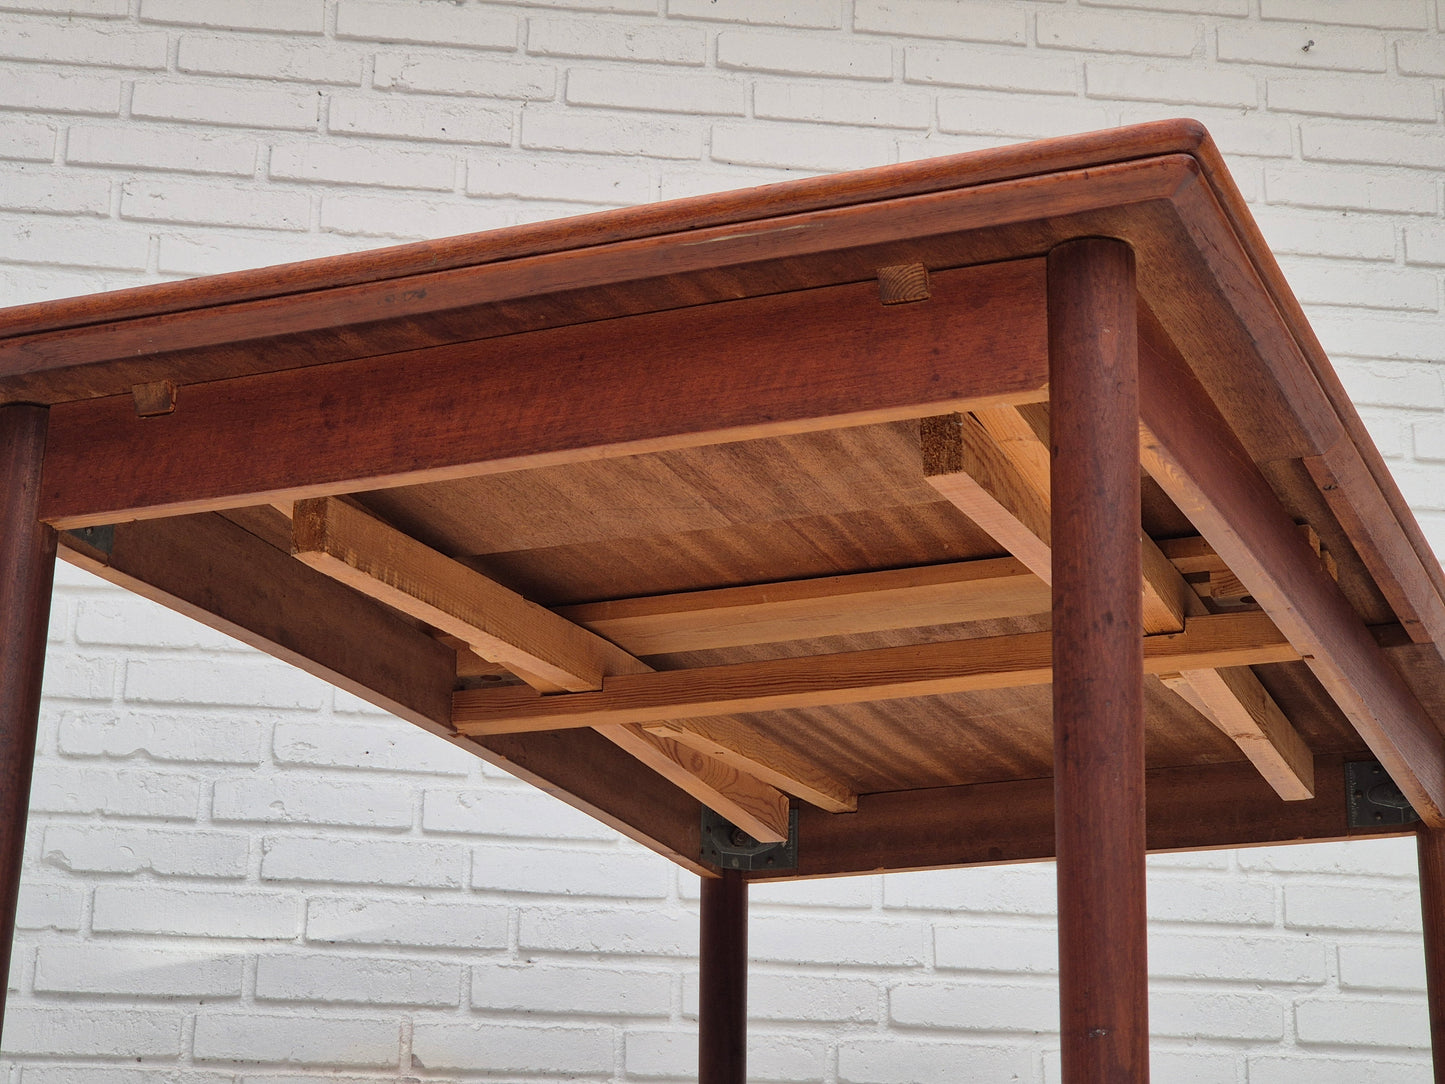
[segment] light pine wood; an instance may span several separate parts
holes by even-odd
[[[1305,741],[1251,671],[1246,668],[1185,670],[1181,675],[1209,710],[1205,714],[1224,733],[1231,738],[1284,800],[1306,800],[1314,797],[1313,755]]]
[[[529,689],[459,690],[454,697],[453,723],[460,733],[476,735],[522,732],[635,721],[643,724],[681,719],[1041,685],[1052,681],[1050,633],[1023,634],[746,663],[609,678],[601,691],[542,697]],[[1300,657],[1266,616],[1257,612],[1192,618],[1182,633],[1144,638],[1144,669],[1150,673],[1291,661]]]
[[[1048,611],[1048,588],[1016,558],[1000,558],[611,601],[557,608],[557,613],[641,656],[1042,614]]]
[[[603,675],[650,673],[652,668],[615,645],[575,625],[339,499],[321,498],[296,502],[293,519],[293,552],[300,561],[370,596],[462,640],[478,654],[507,667],[540,692],[601,688]],[[780,791],[709,755],[652,734],[624,719],[600,728],[603,735],[758,839],[769,843],[787,839],[788,799]]]

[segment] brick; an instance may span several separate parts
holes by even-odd
[[[889,1017],[895,1024],[917,1027],[990,1031],[1056,1032],[1058,1028],[1058,991],[1054,984],[1027,986],[990,982],[976,984],[927,982],[898,984],[889,993]]]
[[[362,39],[378,41],[464,46],[473,49],[514,49],[517,43],[518,25],[515,16],[489,11],[485,8],[433,4],[408,7],[403,14],[394,3],[370,0],[340,0],[336,15],[336,37],[344,39]]]
[[[591,954],[604,953],[629,957],[650,956],[693,956],[699,948],[696,917],[654,908],[552,908],[538,906],[523,909],[520,915],[519,948]]]
[[[215,998],[240,997],[247,957],[234,953],[206,953],[161,951],[151,947],[116,946],[89,943],[81,944],[44,944],[39,947],[33,988],[38,992],[180,998]]]
[[[971,133],[1031,139],[1103,129],[1111,125],[1108,110],[1099,104],[1082,100],[1037,95],[1001,94],[980,91],[962,95],[940,95],[937,105],[939,131],[951,133]]]
[[[79,607],[75,634],[78,643],[120,647],[200,649],[210,651],[244,648],[237,641],[190,618],[135,595],[125,595],[85,598]],[[250,144],[250,153],[254,158],[254,144]],[[143,148],[147,142],[142,138],[139,142]]]
[[[1418,422],[1411,425],[1414,455],[1419,459],[1438,462],[1445,461],[1445,428],[1440,423],[1439,419],[1433,419],[1428,422]]]
[[[1442,493],[1438,480],[1438,471],[1413,464],[1396,464],[1393,469],[1402,494],[1412,508],[1440,510],[1445,507],[1445,493]]]
[[[409,900],[370,900],[348,897],[311,899],[307,905],[306,940],[317,943],[472,949],[477,950],[504,949],[508,943],[509,912],[507,907],[473,902],[457,903],[431,899]]]
[[[4,1049],[7,1055],[26,1055],[86,1057],[175,1058],[181,1054],[182,1013],[153,1009],[97,1009],[52,1003],[36,1007],[14,1005],[6,1010]]]
[[[536,8],[563,9],[606,13],[654,15],[658,13],[658,0],[517,0],[517,6]]]
[[[683,26],[580,19],[531,18],[527,24],[527,51],[534,55],[626,60],[633,63],[646,62],[691,65],[703,65],[707,59],[707,36],[701,29]]]
[[[203,1013],[196,1016],[193,1050],[196,1061],[217,1061],[270,1062],[324,1066],[389,1068],[397,1064],[400,1041],[400,1021],[387,1017],[323,1017],[310,1013],[298,1016],[251,1013]]]
[[[366,956],[339,956],[293,953],[260,956],[256,964],[255,995],[258,1000],[273,1001],[448,1007],[459,1006],[463,969],[459,964],[420,959],[389,959]]]
[[[1031,974],[1056,974],[1058,969],[1058,936],[1055,926],[1002,926],[968,923],[956,925],[937,925],[934,929],[934,963],[940,969]]]
[[[1219,15],[1240,17],[1249,15],[1250,7],[1249,0],[1080,0],[1084,5],[1130,9],[1147,9],[1158,11]]]
[[[104,18],[123,18],[129,14],[129,0],[0,0],[0,10],[57,14],[69,16]]]
[[[1427,29],[1429,24],[1426,8],[1416,0],[1371,0],[1367,6],[1344,0],[1260,0],[1260,14],[1262,19],[1363,26],[1378,28]]]
[[[155,1069],[126,1070],[110,1065],[99,1067],[78,1066],[73,1063],[50,1065],[32,1063],[24,1068],[25,1084],[235,1084],[235,1077],[229,1073],[223,1074],[198,1071],[188,1072],[162,1071],[164,1075],[158,1077]],[[358,1084],[332,1079],[327,1084]],[[266,1084],[285,1084],[285,1082],[272,1078]]]
[[[616,831],[534,787],[481,790],[427,789],[423,802],[422,827],[426,832],[498,835],[520,838],[612,841],[618,838]]]
[[[1393,1060],[1344,1058],[1335,1052],[1321,1057],[1307,1057],[1301,1051],[1293,1050],[1286,1056],[1253,1056],[1248,1059],[1249,1084],[1356,1084],[1376,1076],[1393,1084],[1433,1084],[1434,1075],[1428,1062],[1406,1062]]]
[[[927,129],[932,122],[932,104],[928,93],[913,93],[903,89],[821,85],[781,82],[759,82],[753,87],[754,116],[772,119],[806,121],[833,124],[912,129]]]
[[[109,214],[112,188],[108,179],[48,171],[41,172],[19,167],[7,172],[4,184],[0,189],[0,208],[49,214],[105,216]]]
[[[1431,130],[1384,130],[1380,125],[1368,122],[1343,122],[1307,121],[1301,124],[1302,149],[1305,158],[1336,162],[1354,162],[1392,166],[1402,165],[1438,170],[1445,161],[1445,138],[1439,137]]]
[[[838,908],[868,909],[872,907],[877,898],[880,877],[858,877],[853,877],[751,884],[749,888],[750,906],[761,909],[773,907]],[[688,899],[700,898],[700,879],[684,878],[680,895]]]
[[[98,933],[142,934],[268,940],[291,940],[299,934],[301,909],[299,897],[274,892],[242,891],[226,892],[145,885],[101,884],[96,886],[91,928]]]
[[[794,27],[835,28],[841,25],[839,6],[834,0],[787,0],[786,4],[773,0],[667,0],[667,15],[673,18],[689,18],[737,23],[774,25]]]
[[[475,963],[471,969],[471,1007],[475,1010],[494,1012],[550,1013],[571,1016],[668,1016],[671,1009],[672,979],[671,972],[573,966],[531,962],[521,963]],[[750,1013],[752,984],[750,980]]]
[[[124,694],[128,701],[144,703],[218,705],[315,711],[325,704],[325,685],[319,679],[282,663],[260,657],[236,660],[179,658],[131,658],[126,665]],[[169,205],[173,189],[137,189],[137,193],[159,193],[159,200]],[[167,221],[165,209],[150,209],[150,215]],[[184,221],[192,217],[179,208],[173,213]],[[198,196],[198,190],[190,190],[185,195]],[[127,186],[127,197],[132,194],[131,186]]]
[[[512,118],[510,112],[477,108],[473,105],[413,98],[375,97],[360,98],[333,97],[329,105],[328,129],[332,134],[367,135],[401,139],[477,144],[508,145],[512,138]]]
[[[454,186],[456,170],[455,160],[447,155],[377,148],[369,146],[343,146],[321,143],[273,145],[270,156],[269,175],[276,179],[317,183],[343,183],[449,192]]]
[[[360,768],[376,770],[456,775],[468,774],[474,761],[470,755],[400,720],[392,720],[384,724],[352,722],[343,727],[330,723],[319,724],[295,721],[279,721],[274,729],[273,754],[278,763],[333,768]]]
[[[475,59],[459,60],[443,57],[380,54],[375,59],[372,84],[377,88],[414,92],[531,100],[553,99],[556,92],[556,70],[548,65]]]
[[[1269,202],[1311,207],[1351,210],[1434,214],[1438,204],[1437,186],[1433,177],[1403,172],[1313,165],[1311,166],[1271,166],[1265,170],[1265,193]]]
[[[1150,876],[1148,883],[1147,903],[1150,921],[1268,926],[1275,923],[1277,908],[1276,888],[1273,883],[1221,875],[1216,879],[1202,881],[1195,878]]]
[[[873,980],[798,975],[790,970],[782,973],[753,968],[748,976],[748,1011],[750,1019],[759,1020],[803,1022],[873,1023],[879,1020],[884,999],[882,986]],[[696,973],[690,972],[684,976],[683,1010],[686,1016],[696,1018],[699,1011],[699,989]]]
[[[362,82],[364,54],[333,45],[313,46],[287,41],[242,38],[234,35],[216,36],[185,34],[179,39],[177,69],[182,72],[311,83],[358,85]]]
[[[628,1029],[625,1040],[625,1064],[629,1078],[686,1078],[697,1059],[697,1036],[694,1030],[654,1030]],[[749,1076],[757,1078],[756,1068],[750,1056],[748,1066]]]
[[[1399,120],[1434,121],[1437,112],[1435,88],[1430,84],[1400,80],[1385,82],[1377,77],[1344,75],[1330,72],[1316,76],[1269,77],[1266,81],[1266,95],[1269,108],[1299,113]]]
[[[1085,65],[1085,80],[1088,96],[1097,98],[1252,107],[1257,104],[1258,96],[1255,77],[1252,73],[1215,68],[1197,68],[1184,65],[1127,61],[1090,60]]]
[[[1189,57],[1195,55],[1202,45],[1201,27],[1197,20],[1074,10],[1070,11],[1040,11],[1036,17],[1036,36],[1040,47],[1093,52],[1122,53],[1168,57]]]
[[[1440,42],[1433,36],[1427,37],[1405,38],[1395,42],[1396,64],[1400,73],[1408,75],[1445,76],[1445,43]]]
[[[746,112],[747,84],[738,78],[724,75],[690,72],[678,73],[661,70],[638,70],[614,67],[610,68],[573,68],[567,72],[565,101],[572,105],[598,106],[632,110],[729,115],[742,115]]]
[[[1280,262],[1293,291],[1300,301],[1306,304],[1351,306],[1355,307],[1435,312],[1439,306],[1439,285],[1435,273],[1419,270],[1359,266],[1343,262],[1284,258]]]
[[[336,882],[350,884],[386,884],[406,887],[461,888],[465,884],[466,850],[458,845],[330,837],[272,836],[262,840],[261,878],[266,881]]]
[[[1383,457],[1387,459],[1402,459],[1411,454],[1406,441],[1409,428],[1400,417],[1392,411],[1359,410],[1359,414],[1369,433],[1370,437]]]
[[[63,712],[58,729],[59,753],[69,757],[103,757],[123,759],[142,754],[161,761],[252,765],[260,762],[263,727],[259,721],[251,718],[159,715],[136,713],[88,712]]]
[[[1324,33],[1305,27],[1279,27],[1222,25],[1216,29],[1217,56],[1220,61],[1319,69],[1383,72],[1386,68],[1384,38],[1381,34],[1362,31],[1334,30]]]
[[[1394,1047],[1428,1047],[1430,1034],[1427,1008],[1423,999],[1350,998],[1338,997],[1303,999],[1295,1003],[1295,1029],[1298,1040],[1303,1043],[1325,1043],[1333,1045]]]
[[[1426,991],[1426,977],[1423,945],[1413,940],[1407,944],[1358,943],[1342,943],[1338,946],[1339,982],[1342,989],[1387,990],[1422,992]]]
[[[513,211],[488,205],[460,201],[446,202],[403,197],[390,198],[337,194],[322,197],[321,228],[325,231],[348,235],[406,239],[448,237],[461,233],[493,229],[512,223]],[[435,738],[427,737],[428,741],[439,744]]]
[[[56,813],[87,814],[179,820],[195,820],[199,809],[200,781],[192,776],[147,771],[83,769],[70,765],[57,765],[40,762],[35,767],[31,793],[31,810]]]
[[[84,264],[84,233],[92,234],[93,265],[141,267],[139,253],[141,234],[75,229],[69,224],[57,229],[37,221],[32,227],[13,234],[7,229],[8,223],[0,222],[0,247],[10,258],[39,263],[65,263]],[[116,661],[110,658],[72,655],[67,653],[46,665],[42,686],[45,697],[109,701],[114,694],[116,679]]]
[[[975,49],[930,47],[910,47],[905,52],[904,70],[906,82],[969,87],[999,91],[1019,91],[1067,95],[1076,94],[1079,88],[1077,61],[1054,54],[1042,54],[1021,50],[1012,52]]]
[[[636,118],[623,115],[574,111],[546,113],[527,111],[522,117],[521,142],[524,147],[612,155],[638,155],[661,158],[682,159],[700,158],[702,154],[702,131],[696,123]]]
[[[645,202],[653,198],[652,180],[646,168],[632,163],[580,160],[550,159],[539,156],[498,153],[469,159],[466,191],[469,196],[503,196],[601,203],[614,206]]]
[[[737,123],[714,125],[711,155],[716,161],[821,172],[831,172],[889,163],[896,158],[896,150],[891,135],[884,131],[850,131],[827,125]]]
[[[48,865],[74,873],[126,873],[151,872],[161,876],[240,878],[246,875],[249,844],[247,836],[231,833],[197,830],[168,830],[148,828],[56,823],[45,827],[42,859]]]
[[[122,83],[117,79],[98,76],[30,70],[13,65],[0,65],[0,107],[42,113],[69,113],[115,115],[120,111]]]
[[[406,829],[413,823],[413,792],[380,782],[337,782],[325,779],[299,778],[289,776],[262,778],[244,776],[218,779],[215,784],[211,811],[213,820],[221,822],[292,823]]]
[[[603,1077],[611,1072],[613,1061],[613,1041],[611,1029],[596,1027],[545,1026],[516,1026],[491,1023],[451,1023],[419,1018],[414,1022],[412,1042],[413,1064],[431,1070],[472,1070],[482,1064],[491,1072],[523,1072],[560,1075],[571,1074]]]
[[[1021,10],[1012,10],[978,0],[855,0],[852,27],[857,32],[1023,45],[1027,38],[1027,15]]]
[[[891,875],[883,879],[884,908],[899,908],[1027,915],[1051,915],[1055,913],[1057,898],[1054,866],[1051,862],[1022,866],[945,870]]]
[[[315,93],[278,89],[267,89],[229,85],[203,85],[192,82],[137,82],[132,94],[131,113],[136,117],[226,126],[270,128],[292,130],[314,130],[318,125],[320,100]]]
[[[1285,255],[1321,256],[1360,260],[1393,261],[1397,248],[1395,223],[1388,218],[1341,211],[1321,212],[1274,207],[1254,208],[1254,217],[1272,251]],[[1427,226],[1417,227],[1412,225],[1405,228],[1406,262],[1418,262],[1411,256],[1411,240],[1419,236],[1421,251],[1430,251],[1432,241],[1439,246],[1440,259],[1445,262],[1445,230],[1440,230],[1438,240],[1433,239]],[[1425,263],[1434,262],[1428,259],[1420,259]]]
[[[1149,939],[1148,961],[1151,976],[1192,980],[1219,980],[1257,983],[1322,984],[1328,979],[1327,947],[1319,941],[1301,938],[1257,936],[1236,934],[1200,936],[1169,932],[1152,932]]]
[[[1231,1054],[1209,1054],[1186,1051],[1167,1051],[1152,1047],[1150,1053],[1150,1075],[1161,1081],[1187,1081],[1191,1084],[1238,1084],[1238,1058]],[[1059,1079],[1062,1068],[1051,1064],[1046,1071],[1046,1080],[1053,1082]],[[1050,1058],[1058,1058],[1051,1053]]]
[[[911,1036],[891,1036],[884,1038],[845,1038],[838,1046],[838,1080],[844,1084],[916,1084],[920,1081],[954,1079],[962,1065],[973,1079],[981,1081],[1021,1081],[1033,1079],[1035,1070],[1033,1053],[1025,1049],[958,1042],[942,1042]]]
[[[481,845],[472,850],[472,888],[481,891],[645,899],[661,899],[668,895],[672,881],[672,867],[664,860],[648,852],[588,851]]]
[[[140,19],[146,21],[233,29],[273,31],[307,34],[321,34],[324,30],[324,0],[231,0],[218,4],[197,3],[193,0],[141,0]]]
[[[1215,144],[1227,157],[1242,156],[1293,158],[1295,154],[1292,120],[1283,116],[1254,113],[1243,113],[1237,109],[1191,106],[1188,115],[1206,125]],[[1122,104],[1117,114],[1119,124],[1140,123],[1159,119],[1159,108],[1141,104]],[[1248,190],[1251,173],[1241,167],[1244,163],[1231,163],[1237,186]]]
[[[0,296],[4,296],[8,304],[20,304],[74,297],[103,291],[147,284],[154,279],[140,271],[58,269],[32,265],[7,265],[0,261]]]
[[[15,160],[49,162],[55,157],[57,129],[52,125],[40,123],[30,123],[17,120],[7,120],[6,124],[0,127],[0,158]]]
[[[1310,928],[1414,932],[1421,929],[1419,894],[1415,887],[1395,889],[1318,883],[1291,883],[1285,887],[1285,925],[1290,928]]]
[[[719,67],[786,74],[841,77],[858,80],[889,81],[893,76],[893,53],[888,43],[841,39],[822,39],[807,35],[762,34],[738,31],[724,31],[717,36],[717,63]]]
[[[62,26],[45,24],[37,21],[0,19],[0,58],[91,66],[158,70],[166,67],[168,55],[167,35],[162,32],[127,31],[111,26],[96,28],[70,23]]]
[[[1245,849],[1238,852],[1237,861],[1241,869],[1280,872],[1379,876],[1412,879],[1418,877],[1418,861],[1414,839],[1407,837]]]
[[[1151,990],[1149,1001],[1150,1029],[1153,1036],[1184,1039],[1279,1040],[1284,1034],[1285,1003],[1271,996],[1236,993],[1216,993],[1198,989],[1161,991]]]
[[[20,884],[15,923],[17,929],[71,931],[79,929],[86,895],[82,889],[68,885],[34,883],[27,874]]]
[[[875,920],[821,919],[801,924],[795,917],[778,918],[763,916],[752,920],[750,927],[750,955],[754,960],[821,964],[884,967],[909,967],[922,965],[928,957],[926,924],[920,923],[890,922]]]

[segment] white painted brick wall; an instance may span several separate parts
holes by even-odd
[[[1438,548],[1445,552],[1445,317],[1441,316],[1444,14],[1428,0],[0,0],[0,301],[15,303],[307,257],[1180,114],[1209,123],[1363,415]],[[449,746],[195,625],[63,568],[58,583],[4,1052],[10,1084],[335,1084],[426,1079],[673,1081],[695,1072],[697,882],[603,827]],[[1406,841],[1158,857],[1149,878],[1155,1079],[1170,1084],[1427,1084],[1429,1074],[1413,846]],[[754,889],[751,1075],[759,1081],[883,1084],[959,1079],[1057,1084],[1053,871],[1042,865],[825,881]]]

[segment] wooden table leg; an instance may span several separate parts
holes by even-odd
[[[37,521],[38,495],[48,413],[45,407],[16,404],[0,406],[0,947],[0,979],[8,975],[24,843],[56,549],[56,532]],[[5,986],[0,984],[0,1011],[3,1015]]]
[[[700,987],[699,1027],[699,1084],[744,1084],[746,1077],[747,881],[741,872],[728,870],[718,878],[703,878],[701,888]]]
[[[1060,245],[1048,254],[1047,269],[1052,435],[1054,751],[1060,954],[1062,1068],[1064,1084],[1139,1084],[1148,1080],[1141,575],[1136,303],[1133,251],[1124,243],[1107,239],[1085,239]]]
[[[1445,1084],[1445,830],[1430,829],[1422,823],[1417,829],[1417,840],[1422,918],[1434,1077],[1437,1084]]]

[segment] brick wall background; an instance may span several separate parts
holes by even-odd
[[[1428,0],[91,0],[0,0],[0,302],[10,304],[276,262],[1173,115],[1206,121],[1426,529],[1445,553],[1445,319],[1441,319],[1444,5]],[[5,1044],[9,1084],[309,1084],[395,1080],[668,1081],[694,1075],[696,880],[450,747],[202,628],[61,567]],[[1398,841],[1159,857],[1149,880],[1156,1081],[1276,1084],[1430,1080],[1413,844]],[[754,891],[751,1075],[762,1082],[1057,1081],[1050,866],[825,881]]]

